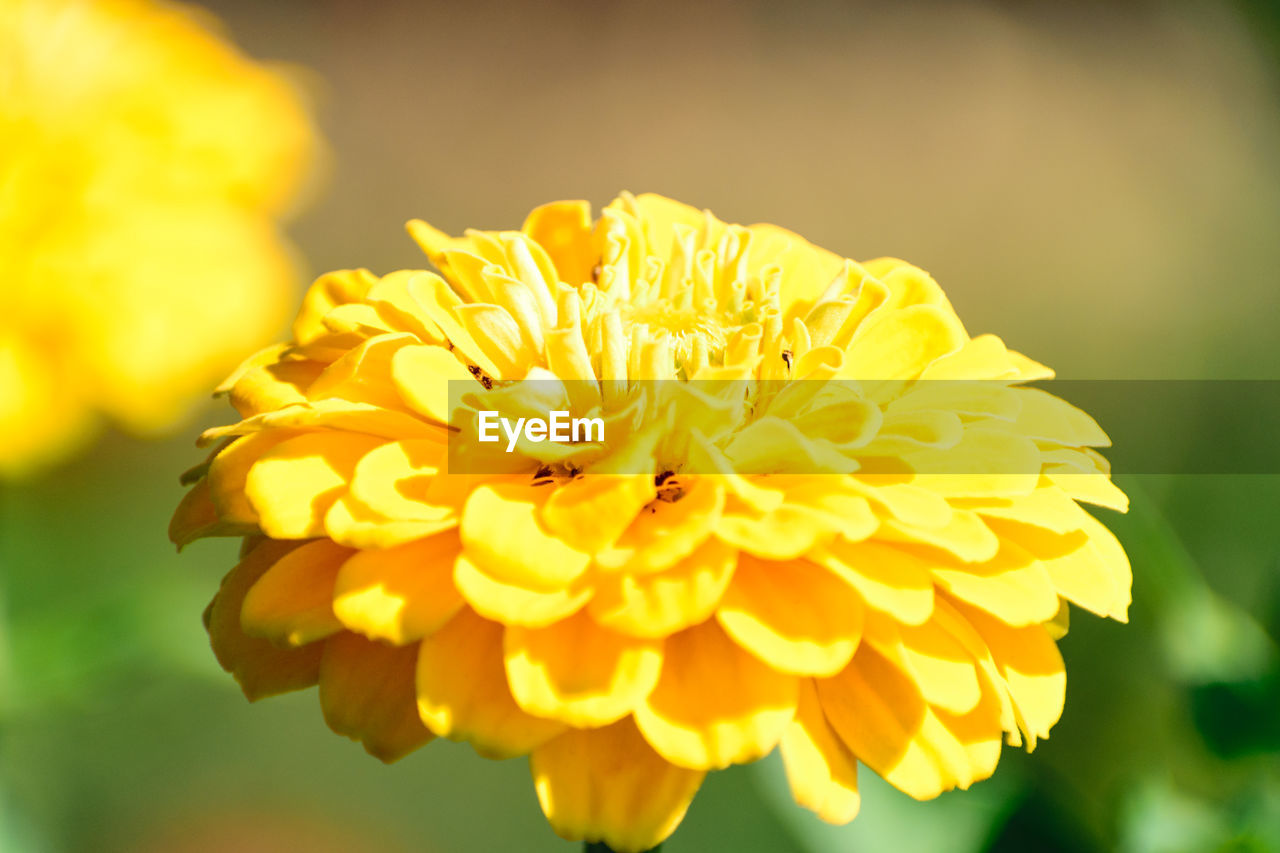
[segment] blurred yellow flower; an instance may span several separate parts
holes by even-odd
[[[282,327],[297,272],[295,262],[274,221],[294,203],[315,164],[318,143],[299,92],[282,74],[247,60],[207,27],[203,14],[146,0],[0,0],[0,335],[0,475],[22,473],[56,460],[92,433],[100,415],[143,435],[170,426],[218,378]]]
[[[622,195],[593,222],[586,202],[558,202],[534,209],[519,232],[472,232],[455,239],[417,221],[409,229],[440,273],[337,271],[314,283],[293,326],[293,341],[253,357],[223,386],[244,420],[204,435],[218,446],[174,517],[170,535],[180,546],[203,536],[244,536],[244,552],[205,614],[215,653],[252,699],[316,684],[327,723],[389,762],[439,736],[469,742],[485,757],[529,755],[539,801],[558,834],[636,852],[659,843],[676,828],[707,771],[758,759],[780,745],[795,799],[830,822],[848,822],[859,810],[858,761],[913,797],[927,798],[990,776],[1006,739],[1032,747],[1062,712],[1066,676],[1057,647],[1069,601],[1106,617],[1127,618],[1130,566],[1116,539],[1076,502],[1126,508],[1096,447],[1108,441],[1090,417],[1042,391],[1017,386],[1052,374],[990,336],[969,338],[937,284],[924,272],[901,261],[848,262],[774,225],[735,226],[663,197]],[[511,407],[518,380],[542,380],[554,407],[602,414],[610,430],[591,446],[528,442],[512,455],[503,446],[466,444],[458,425],[477,409]],[[633,418],[653,386],[688,389],[708,379],[740,391],[701,397],[680,416]],[[928,470],[939,448],[982,451],[1018,464],[1006,472]],[[492,467],[446,474],[452,442]],[[824,383],[846,379],[856,396],[823,397]]]

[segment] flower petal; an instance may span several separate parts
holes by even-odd
[[[859,759],[900,790],[918,799],[932,798],[947,788],[949,780],[937,759],[920,737],[925,724],[928,707],[916,684],[896,666],[868,644],[863,644],[848,667],[834,677],[817,681],[817,691],[826,717],[841,739]]]
[[[683,494],[678,501],[654,501],[634,519],[612,547],[596,554],[595,559],[598,566],[607,569],[636,574],[644,574],[669,568],[692,553],[708,539],[725,505],[724,488],[712,477],[696,477],[685,487],[682,482]]]
[[[599,727],[625,717],[652,691],[658,680],[663,660],[661,642],[635,638],[600,627],[582,611],[543,628],[506,627],[504,638],[505,669],[513,697],[524,710],[536,716],[557,719],[576,727]]]
[[[629,717],[604,728],[567,731],[533,751],[530,764],[541,808],[559,836],[571,841],[603,842],[618,853],[640,853],[660,845],[678,826],[706,773],[675,766],[658,755],[643,738]]]
[[[1075,500],[1107,508],[1120,512],[1127,512],[1129,504],[1128,498],[1109,478],[1108,474],[1081,472],[1061,466],[1046,468],[1046,474],[1051,481]]]
[[[981,696],[979,701],[970,711],[957,715],[936,707],[931,709],[950,737],[957,742],[964,754],[966,767],[966,778],[962,786],[990,777],[995,770],[1000,756],[1002,744],[1001,707],[994,686],[983,680],[981,684]]]
[[[591,616],[602,625],[639,637],[662,637],[703,621],[714,612],[731,580],[737,556],[733,549],[716,540],[709,540],[673,568],[648,575],[613,574],[599,576],[596,581],[595,595],[588,606]]]
[[[510,694],[503,665],[503,629],[500,624],[484,620],[469,609],[463,609],[443,628],[423,641],[419,650],[416,678],[418,712],[428,729],[439,736],[470,743],[483,755],[502,758],[526,754],[565,729],[564,723],[531,716],[519,708]]]
[[[909,524],[896,520],[885,520],[878,533],[878,538],[903,543],[915,543],[932,546],[953,555],[966,562],[977,563],[989,560],[996,556],[1000,546],[999,539],[983,522],[980,516],[969,510],[955,509],[948,524],[936,528]]]
[[[793,674],[828,676],[840,671],[852,658],[861,637],[864,605],[855,590],[828,570],[803,560],[784,562],[766,562],[747,555],[740,555],[733,579],[717,611],[717,617],[722,627],[738,644],[775,669]]]
[[[454,584],[468,604],[480,615],[507,625],[518,625],[535,628],[551,624],[569,616],[585,606],[594,592],[589,585],[581,584],[547,592],[529,589],[518,585],[505,583],[491,576],[463,554],[456,559],[454,569]]]
[[[461,532],[468,559],[499,581],[541,591],[552,591],[566,587],[586,570],[591,557],[554,536],[538,521],[539,510],[552,494],[552,489],[502,483],[494,485],[482,485],[469,495],[463,510]]]
[[[259,518],[245,493],[246,479],[251,468],[268,451],[285,441],[303,434],[299,431],[282,429],[258,432],[236,438],[218,452],[209,465],[207,477],[209,484],[209,496],[220,519],[227,523],[257,528]]]
[[[324,317],[332,310],[340,305],[360,302],[378,279],[370,271],[363,269],[333,271],[321,276],[309,287],[292,328],[294,340],[300,344],[306,344],[324,335],[327,330],[323,323]]]
[[[897,310],[879,311],[859,327],[846,351],[845,363],[837,377],[861,380],[887,380],[916,378],[933,361],[960,348],[967,339],[963,328],[951,309],[932,305],[916,305]]]
[[[1110,439],[1091,416],[1061,399],[1037,388],[1017,388],[1022,405],[1015,426],[1018,433],[1027,437],[1069,446],[1110,446]]]
[[[432,521],[417,521],[389,520],[384,516],[371,510],[348,492],[339,496],[326,513],[324,519],[324,526],[329,537],[340,544],[357,549],[386,549],[455,529],[458,525],[457,518],[444,518]]]
[[[1089,537],[1090,546],[1103,566],[1106,573],[1112,580],[1117,592],[1109,615],[1120,621],[1127,621],[1128,607],[1131,601],[1132,571],[1130,561],[1122,546],[1114,534],[1102,524],[1090,515],[1086,514],[1082,529]]]
[[[345,488],[359,459],[383,442],[378,438],[346,432],[323,431],[290,438],[273,447],[260,457],[248,471],[244,492],[257,513],[260,527],[268,536],[283,539],[298,539],[324,535],[324,515]]]
[[[1029,494],[1010,498],[986,500],[975,502],[972,508],[980,515],[986,518],[1000,519],[1037,527],[1060,534],[1080,529],[1085,513],[1060,487],[1041,481],[1041,485]]]
[[[302,545],[282,556],[254,584],[245,597],[241,613],[241,622],[246,633],[264,638],[281,645],[301,646],[343,630],[333,610],[334,583],[341,566],[353,552],[328,540],[316,540]]]
[[[323,645],[315,643],[298,648],[281,648],[266,640],[246,634],[241,626],[241,611],[246,593],[274,564],[297,547],[298,543],[264,540],[248,551],[238,565],[228,573],[205,615],[205,620],[215,655],[222,667],[233,675],[250,701],[312,686],[317,682]]]
[[[880,524],[865,498],[842,493],[830,483],[820,482],[807,487],[789,488],[785,503],[766,514],[736,511],[724,513],[715,527],[715,536],[742,550],[766,560],[791,560],[804,555],[820,543],[828,541],[840,535],[852,541],[864,539],[875,532]],[[813,478],[821,481],[834,480],[830,475]]]
[[[634,717],[645,738],[659,754],[675,764],[693,769],[716,769],[761,758],[775,746],[794,715],[798,690],[796,677],[775,671],[735,645],[716,622],[708,622],[667,638],[662,673],[657,686],[637,710]]]
[[[217,510],[210,497],[209,478],[203,477],[184,496],[169,525],[169,539],[180,549],[201,538],[215,536],[238,536],[253,532],[253,528],[248,525],[225,522],[218,517]]]
[[[369,404],[389,411],[412,412],[401,396],[393,379],[393,360],[399,352],[407,348],[419,348],[416,337],[407,333],[388,333],[368,339],[327,367],[308,389],[308,398],[313,401],[337,398],[351,402]]]
[[[939,586],[955,597],[980,608],[1008,624],[1018,626],[1042,623],[1052,618],[1058,609],[1058,593],[1045,568],[1033,555],[1012,541],[1003,540],[998,555],[986,562],[956,565],[946,560],[933,568],[933,575]]]
[[[452,345],[491,378],[500,375],[497,366],[490,360],[465,326],[460,322],[458,310],[465,302],[439,275],[423,272],[414,276],[406,285],[408,293],[417,303],[428,318],[439,327]],[[432,261],[438,265],[447,263],[442,256],[436,255]],[[414,223],[409,224],[412,233]]]
[[[417,641],[437,630],[450,620],[463,605],[463,600],[453,584],[454,562],[461,550],[461,543],[456,533],[445,533],[392,548],[360,551],[345,562],[337,574],[334,590],[333,611],[345,627],[368,637],[400,645]]]
[[[415,672],[418,646],[392,647],[346,632],[341,632],[325,641],[319,676],[319,696],[326,722],[336,732],[362,742],[367,751],[385,762],[393,762],[422,746],[434,737],[423,725],[418,715],[415,697]]]
[[[368,403],[356,402],[338,398],[327,398],[303,404],[293,404],[280,409],[247,418],[235,424],[205,430],[197,442],[200,447],[230,436],[248,435],[266,430],[338,430],[399,440],[418,438],[431,438],[439,435],[439,425],[429,423],[410,413],[383,408]]]
[[[1036,556],[1044,567],[1056,593],[1071,602],[1102,616],[1126,621],[1129,598],[1129,586],[1111,571],[1088,534],[1079,528],[1066,534],[1058,534],[1033,525],[1010,521],[990,520],[990,524],[1002,538],[1016,543]],[[1088,523],[1081,519],[1080,527]],[[1127,559],[1121,556],[1126,567]]]
[[[378,316],[389,329],[411,332],[417,339],[430,344],[444,344],[446,340],[441,329],[437,326],[411,291],[409,285],[420,273],[414,270],[398,270],[383,277],[370,289],[366,297],[367,303],[376,310]]]
[[[953,714],[964,714],[973,710],[982,698],[982,688],[974,660],[962,643],[946,631],[934,619],[917,626],[900,625],[897,630],[902,661],[906,669],[914,678],[924,697],[930,704]]]
[[[811,555],[811,559],[829,570],[858,592],[869,607],[885,613],[907,624],[920,624],[930,617],[933,607],[933,583],[928,564],[919,556],[888,544],[873,541],[854,543],[838,539]]]
[[[526,218],[521,230],[544,249],[554,265],[560,281],[576,286],[591,280],[591,270],[594,263],[591,242],[592,223],[589,203],[584,201],[560,201],[542,205],[533,209]]]
[[[1012,627],[975,608],[953,601],[955,607],[980,635],[987,646],[1009,691],[1020,723],[1033,745],[1035,738],[1045,738],[1061,716],[1065,699],[1066,674],[1061,654],[1044,626]]]
[[[579,551],[594,553],[614,543],[656,494],[652,476],[631,474],[595,474],[576,478],[556,488],[542,507],[541,520],[550,532]]]
[[[391,376],[399,396],[415,411],[440,424],[450,424],[451,403],[459,401],[464,387],[478,384],[466,365],[451,351],[444,346],[406,346],[395,353],[391,361]]]
[[[434,522],[458,516],[460,507],[447,501],[435,502],[432,493],[440,491],[435,481],[445,476],[447,447],[443,438],[439,439],[422,439],[390,442],[374,449],[362,457],[353,470],[349,486],[351,498],[388,520]]]
[[[937,493],[903,481],[900,476],[876,474],[860,474],[851,478],[853,487],[860,489],[865,497],[884,513],[906,524],[934,528],[942,527],[948,524],[954,512],[947,500]]]
[[[860,808],[860,796],[857,786],[857,763],[855,757],[841,741],[825,717],[812,680],[804,679],[800,684],[796,715],[783,737],[780,749],[792,795],[798,804],[813,811],[825,822],[844,825],[855,818]]]
[[[289,405],[306,401],[305,389],[318,377],[325,367],[324,363],[305,359],[289,359],[251,366],[244,370],[231,388],[230,401],[240,415],[245,418]]]

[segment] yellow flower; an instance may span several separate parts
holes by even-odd
[[[86,438],[101,415],[144,435],[169,426],[213,383],[278,331],[286,318],[297,269],[274,221],[296,199],[317,155],[314,133],[299,94],[284,76],[246,60],[190,12],[147,0],[0,0],[0,370],[0,475],[28,471],[64,455]]]
[[[219,444],[175,516],[170,534],[179,545],[210,535],[245,536],[242,562],[228,574],[206,617],[216,655],[252,699],[317,683],[326,721],[386,761],[399,758],[437,736],[466,741],[490,758],[529,754],[539,801],[556,831],[568,839],[603,840],[619,851],[645,850],[672,833],[707,771],[758,759],[780,745],[795,799],[832,823],[852,820],[859,807],[855,768],[860,761],[911,796],[926,799],[991,775],[1004,739],[1032,747],[1061,715],[1066,677],[1057,647],[1069,603],[1124,620],[1131,588],[1128,561],[1114,537],[1076,502],[1126,508],[1096,447],[1107,439],[1090,417],[1042,391],[1017,386],[1051,373],[990,336],[969,338],[933,279],[897,259],[854,264],[773,225],[735,226],[661,196],[620,196],[594,223],[585,202],[558,202],[534,209],[519,232],[471,232],[454,239],[418,221],[408,227],[439,272],[335,272],[314,283],[293,326],[293,341],[252,358],[224,386],[244,420],[204,435]],[[528,443],[462,473],[446,473],[453,442],[481,454],[457,429],[478,408],[527,404],[509,396],[532,378],[569,410],[600,412],[610,426],[603,440],[585,444]],[[743,390],[662,416],[627,420],[652,387],[689,388],[708,379]],[[938,447],[1017,462],[1009,471],[931,469]],[[822,397],[824,381],[849,381],[853,396]]]

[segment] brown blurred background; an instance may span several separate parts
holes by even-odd
[[[1273,360],[1257,350],[1280,306],[1280,106],[1275,57],[1237,7],[1221,3],[1042,3],[670,2],[295,2],[211,2],[249,52],[309,65],[336,160],[330,187],[295,231],[314,267],[422,265],[401,224],[416,215],[446,228],[517,226],[530,206],[555,198],[582,197],[601,205],[622,189],[668,193],[736,222],[774,221],[853,258],[900,255],[934,272],[973,331],[994,331],[1073,377],[1279,376]]]

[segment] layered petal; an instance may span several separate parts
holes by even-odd
[[[596,554],[595,561],[598,566],[631,574],[645,574],[670,568],[691,554],[706,541],[714,529],[725,504],[724,487],[713,477],[697,477],[687,485],[679,501],[653,501],[627,527],[610,548]]]
[[[452,618],[465,603],[453,583],[454,563],[461,551],[461,543],[456,533],[447,533],[388,549],[359,551],[344,562],[336,575],[333,593],[333,612],[345,627],[368,637],[398,645],[415,642],[435,632]]]
[[[743,554],[740,558],[732,581],[716,613],[720,624],[733,640],[773,668],[792,674],[826,676],[839,672],[851,659],[861,638],[864,607],[861,599],[852,587],[824,568],[803,560],[780,563],[764,561]]]
[[[342,629],[342,625],[335,614],[333,604],[335,581],[341,567],[354,552],[326,540],[314,540],[291,550],[272,564],[247,592],[241,609],[241,622],[247,634],[265,638],[282,645],[301,646],[326,637]]]
[[[582,611],[542,628],[508,627],[504,635],[505,668],[513,696],[522,709],[536,716],[554,719],[579,727],[600,727],[627,716],[656,686],[663,661],[662,643],[618,633],[599,626]]]
[[[246,594],[271,567],[297,547],[297,543],[264,540],[248,550],[241,561],[227,575],[205,614],[205,621],[215,655],[222,667],[233,675],[250,701],[308,687],[317,683],[323,644],[315,643],[296,648],[280,647],[264,639],[247,634],[241,627],[241,613]]]
[[[255,461],[245,477],[244,493],[257,514],[257,522],[263,532],[274,538],[299,539],[323,535],[325,514],[346,487],[359,459],[382,443],[378,438],[347,432],[322,431],[285,439],[268,450]]]
[[[1058,608],[1058,592],[1044,565],[1029,552],[1011,541],[1003,540],[998,554],[994,558],[982,563],[954,565],[948,561],[941,561],[931,572],[938,585],[956,598],[969,603],[1012,625],[1028,625],[1042,623],[1052,619]]]
[[[543,591],[497,580],[463,554],[456,559],[454,569],[454,585],[473,610],[486,618],[509,625],[518,625],[535,628],[551,624],[567,617],[581,609],[591,599],[594,590],[589,584],[578,584],[550,591]]]
[[[858,593],[868,606],[907,624],[920,624],[928,618],[933,608],[933,582],[928,562],[919,555],[878,542],[853,543],[837,540],[812,555],[811,559],[829,570]]]
[[[792,794],[798,804],[813,811],[825,822],[844,825],[857,816],[861,803],[857,782],[857,762],[855,756],[842,742],[827,720],[812,680],[804,679],[800,684],[796,713],[781,741],[781,753]]]
[[[569,730],[532,751],[530,765],[542,810],[560,836],[571,841],[603,842],[618,853],[640,853],[661,844],[679,825],[706,772],[672,765],[651,748],[629,717],[602,728]]]
[[[539,511],[554,491],[513,484],[481,485],[468,498],[463,512],[461,533],[468,557],[487,573],[501,581],[547,592],[566,587],[585,571],[590,561],[589,555],[553,535],[539,519]]]
[[[658,684],[635,713],[635,719],[646,740],[667,760],[684,768],[708,770],[753,760],[767,754],[778,742],[795,712],[799,684],[796,678],[772,669],[735,645],[715,622],[708,622],[667,638],[662,671]]]
[[[414,678],[418,650],[416,646],[392,647],[345,631],[326,639],[320,663],[319,680],[320,703],[327,723],[336,732],[361,742],[369,753],[386,762],[398,760],[431,740],[433,736],[424,726],[417,712]]]
[[[731,548],[716,540],[709,540],[669,570],[646,575],[612,574],[598,578],[589,606],[591,616],[601,624],[622,632],[641,637],[662,637],[699,623],[711,616],[729,586],[738,556]]]
[[[483,619],[469,609],[463,609],[444,627],[423,641],[419,647],[416,674],[417,707],[423,723],[436,735],[470,743],[482,754],[494,757],[507,757],[524,754],[549,740],[565,728],[563,723],[530,715],[519,707],[509,691],[503,660],[503,629],[500,624]]]
[[[956,608],[979,634],[989,650],[1008,689],[1020,725],[1029,739],[1045,738],[1061,716],[1064,705],[1066,678],[1064,664],[1057,646],[1043,625],[1012,627],[974,608],[957,603]]]
[[[918,799],[930,799],[949,787],[949,776],[936,755],[929,748],[924,737],[929,708],[915,681],[869,645],[864,645],[846,669],[832,678],[817,680],[817,693],[827,720],[853,754],[900,790]]]

